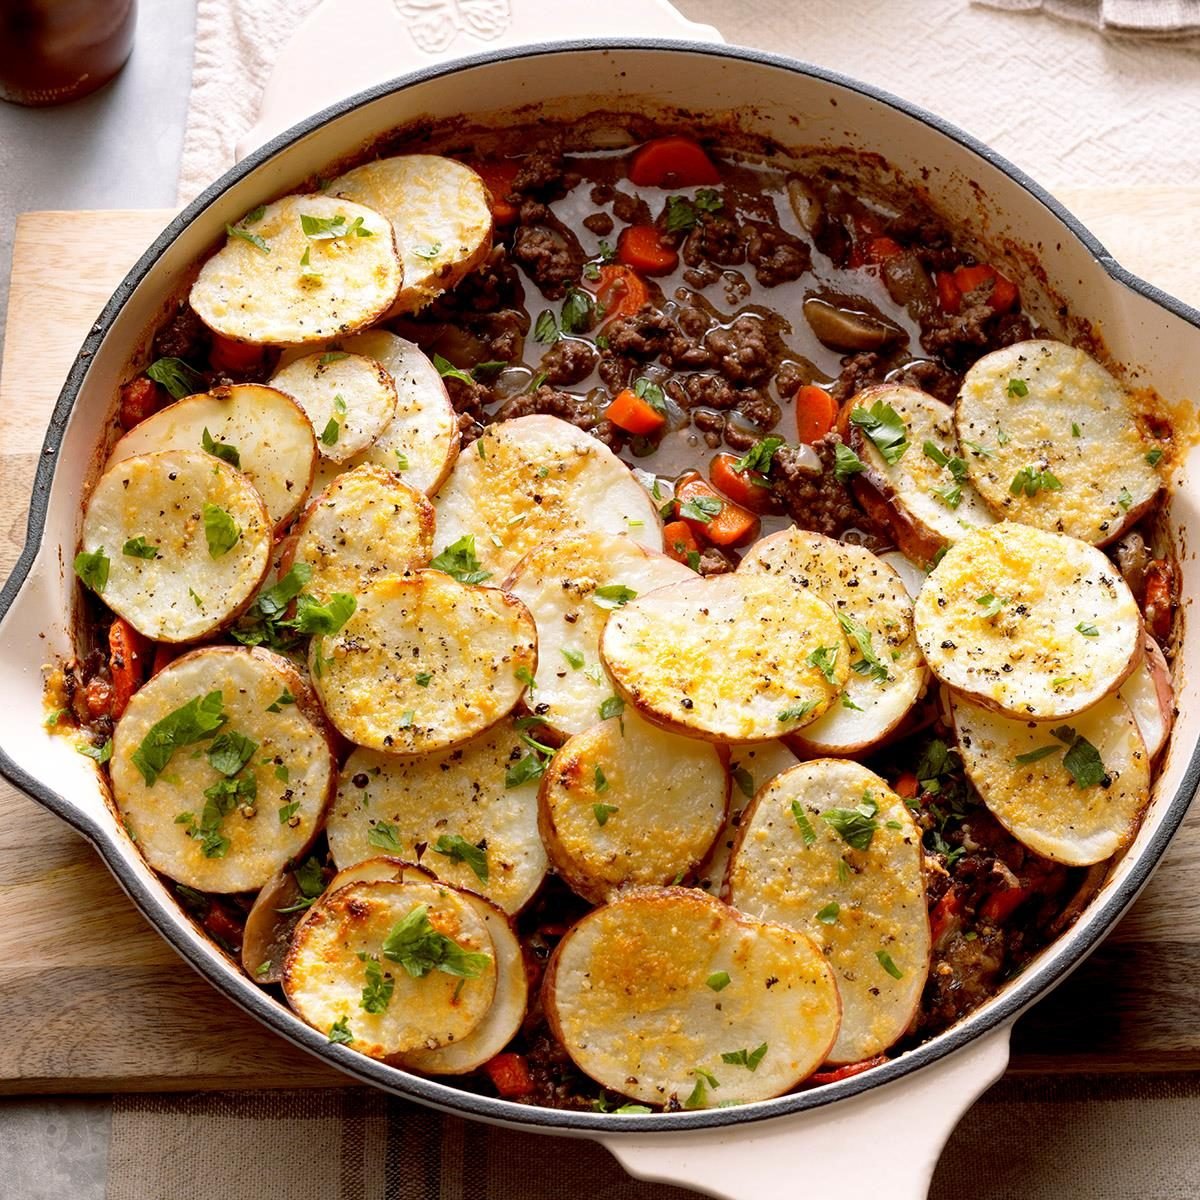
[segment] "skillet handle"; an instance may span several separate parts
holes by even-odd
[[[509,47],[592,37],[656,37],[705,42],[723,42],[717,29],[688,20],[666,0],[606,0],[601,4],[572,0],[548,3],[543,0],[494,0],[489,4],[459,0],[324,0],[301,24],[278,55],[263,94],[257,123],[240,139],[236,150],[239,159],[313,112],[375,84],[463,56]]]
[[[976,1098],[1003,1073],[1009,1058],[1010,1027],[1005,1024],[945,1058],[898,1081],[826,1107],[768,1121],[694,1133],[601,1135],[600,1140],[632,1176],[649,1181],[670,1183],[724,1200],[845,1200],[849,1197],[887,1196],[889,1200],[925,1200],[935,1166],[952,1130]]]

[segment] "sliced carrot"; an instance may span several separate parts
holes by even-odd
[[[113,687],[109,682],[101,678],[97,677],[89,681],[83,690],[83,696],[87,717],[92,720],[100,718],[113,716]]]
[[[961,917],[963,913],[962,899],[955,888],[951,887],[937,902],[930,916],[931,939],[935,947],[940,948],[944,938],[961,926]]]
[[[214,370],[241,373],[250,372],[261,365],[264,357],[264,347],[240,342],[215,333],[213,338],[210,354],[210,364]]]
[[[973,266],[956,268],[954,272],[954,282],[960,294],[964,295],[992,283],[992,289],[988,299],[989,306],[997,313],[1009,311],[1016,306],[1019,300],[1019,293],[1015,284],[987,263]]]
[[[675,520],[665,524],[663,529],[664,547],[666,553],[677,561],[690,565],[688,556],[700,553],[700,545],[687,522],[682,520]]]
[[[817,1072],[810,1076],[808,1082],[815,1084],[824,1084],[831,1083],[860,1074],[874,1067],[885,1063],[889,1060],[886,1055],[879,1055],[872,1058],[833,1069],[829,1071]]]
[[[617,254],[619,261],[643,273],[651,276],[668,274],[676,269],[679,259],[677,252],[671,247],[663,244],[659,230],[651,225],[626,226],[618,237]]]
[[[533,1091],[533,1084],[524,1056],[507,1051],[497,1055],[484,1064],[483,1068],[502,1097],[515,1098],[528,1095]]]
[[[512,192],[512,186],[520,165],[514,160],[505,159],[493,161],[468,163],[483,180],[491,195],[491,212],[497,225],[507,225],[515,223],[519,214],[518,207],[505,198]]]
[[[108,639],[109,645],[110,673],[113,687],[112,704],[112,715],[114,719],[120,719],[132,696],[142,684],[145,675],[147,643],[145,638],[121,617],[116,617],[109,629]]]
[[[867,261],[878,265],[903,253],[902,247],[892,238],[885,236],[871,238],[867,245],[866,252]]]
[[[953,273],[947,272],[939,272],[934,276],[939,300],[939,307],[946,313],[957,314],[961,309],[962,295]]]
[[[766,476],[756,471],[735,469],[738,457],[729,453],[720,453],[710,461],[709,476],[712,485],[727,498],[753,511],[761,512],[771,508],[774,498],[772,489]]]
[[[603,306],[605,321],[635,314],[650,301],[650,293],[647,286],[634,270],[623,264],[607,264],[599,268],[599,278],[595,290],[597,298]]]
[[[700,475],[689,473],[675,486],[676,513],[689,525],[696,536],[718,546],[732,546],[754,540],[762,527],[759,518],[742,506],[722,497]]]
[[[902,798],[909,799],[915,798],[919,792],[919,782],[914,772],[903,772],[897,779],[893,787],[894,792]]]
[[[655,409],[647,400],[639,396],[631,389],[626,388],[621,390],[609,406],[605,413],[606,418],[622,429],[636,435],[649,434],[661,428],[666,419],[664,414]]]
[[[1031,889],[1024,887],[1013,887],[991,894],[980,909],[980,915],[985,919],[996,924],[1003,924],[1032,893]]]
[[[1147,627],[1159,643],[1165,645],[1170,636],[1172,619],[1174,570],[1170,563],[1164,560],[1154,560],[1147,569],[1145,587],[1144,614]]]
[[[814,443],[833,429],[838,415],[838,406],[833,397],[823,389],[815,385],[804,385],[797,392],[794,403],[798,441],[809,444]]]
[[[161,643],[156,643],[154,651],[154,655],[151,670],[151,676],[156,675],[172,663],[181,654],[181,649],[177,646]]]
[[[664,187],[688,187],[720,183],[720,175],[716,167],[703,149],[694,140],[676,135],[655,139],[646,143],[635,152],[629,165],[629,180],[639,186]]]

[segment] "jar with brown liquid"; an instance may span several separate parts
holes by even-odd
[[[0,0],[0,98],[24,105],[39,106],[60,104],[87,95],[113,78],[123,66],[132,48],[136,18],[136,0]]]

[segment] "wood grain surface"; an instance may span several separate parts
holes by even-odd
[[[348,1080],[261,1027],[197,977],[143,921],[87,843],[29,799],[0,783],[0,1077],[0,1093],[160,1090],[347,1084]],[[1104,946],[1062,986],[1017,1024],[1013,1070],[1055,1072],[1200,1069],[1200,1024],[1195,1015],[1200,966],[1200,812],[1199,808],[1189,818],[1146,892]],[[171,215],[166,212],[28,213],[18,219],[0,396],[0,573],[9,569],[23,542],[29,491],[47,416],[80,342],[117,282]],[[1200,190],[1158,188],[1074,192],[1061,196],[1127,267],[1183,299],[1200,305],[1200,277],[1187,252],[1200,241]]]

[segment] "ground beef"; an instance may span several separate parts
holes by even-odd
[[[1021,313],[996,314],[988,300],[992,285],[988,284],[964,296],[960,312],[955,314],[938,311],[924,329],[920,341],[925,350],[941,357],[952,366],[967,366],[983,354],[1032,337],[1033,331],[1032,323]]]
[[[685,269],[682,274],[684,281],[697,290],[703,289],[718,281],[721,277],[721,271],[710,264],[702,264],[702,265]]]
[[[822,462],[822,470],[818,475],[802,467],[800,451],[785,446],[776,452],[772,477],[773,490],[799,528],[838,538],[849,528],[860,526],[864,518],[844,486],[838,482],[833,473],[834,447],[840,439],[835,432],[813,444]]]
[[[542,384],[535,392],[523,393],[507,400],[494,415],[495,420],[506,420],[536,414],[555,416],[586,431],[611,448],[619,449],[621,436],[619,429],[601,417],[596,405],[589,397],[572,394]]]
[[[762,384],[772,375],[774,363],[763,322],[752,315],[738,316],[730,326],[711,329],[705,337],[705,346],[713,356],[715,366],[732,384]]]
[[[589,196],[592,203],[598,206],[605,205],[612,201],[614,193],[614,189],[611,184],[604,182],[600,182],[593,185],[589,192]]]
[[[197,369],[202,369],[207,366],[212,337],[211,333],[187,302],[183,303],[167,323],[156,332],[153,341],[154,358],[173,357],[184,360]]]
[[[737,405],[737,411],[751,424],[761,431],[772,429],[782,417],[782,411],[778,405],[766,395],[758,391],[751,390],[742,393]],[[729,441],[729,430],[726,435]]]
[[[542,357],[540,368],[545,376],[546,382],[552,385],[570,385],[580,381],[592,373],[598,358],[597,352],[589,343],[577,340],[563,339],[550,346]]]
[[[747,225],[749,233],[746,254],[748,261],[756,267],[756,280],[765,287],[773,287],[783,282],[794,281],[811,269],[811,254],[808,246],[798,238],[774,225],[752,222]]]
[[[548,201],[560,198],[578,182],[578,175],[569,171],[559,145],[551,145],[528,154],[519,160],[519,166],[512,185],[513,192]]]
[[[979,1006],[996,990],[1007,956],[1005,931],[986,925],[969,938],[961,931],[953,934],[942,949],[935,954],[919,1014],[919,1024],[922,1029],[939,1030],[951,1024]]]
[[[842,369],[830,392],[835,401],[840,405],[865,387],[882,382],[885,372],[885,362],[881,355],[874,352],[860,352],[842,359]]]
[[[963,254],[953,244],[950,233],[937,217],[924,207],[913,205],[887,221],[884,228],[885,235],[906,246],[910,246],[927,269],[938,271],[951,270],[963,262]]]
[[[703,551],[700,555],[697,569],[701,575],[706,576],[722,574],[732,572],[736,567],[736,563],[722,551],[714,546]]]
[[[659,355],[667,345],[667,340],[674,331],[672,323],[666,315],[652,306],[646,305],[634,315],[614,319],[605,329],[607,340],[607,353],[646,360]]]
[[[815,247],[838,267],[843,268],[848,265],[853,245],[853,240],[840,215],[831,211],[823,204],[811,230]]]
[[[469,273],[450,291],[438,297],[426,312],[435,319],[452,320],[463,315],[493,313],[503,308],[521,310],[524,302],[524,289],[519,273],[502,246],[496,246],[479,268]]]
[[[613,189],[612,204],[613,213],[617,219],[629,225],[640,224],[650,224],[652,220],[650,209],[646,201],[640,197],[624,192],[619,189]]]
[[[698,216],[697,222],[688,235],[681,252],[684,262],[691,267],[697,267],[706,261],[724,266],[738,266],[746,260],[746,250],[742,231],[736,221],[719,213],[701,212]]]
[[[938,362],[925,359],[915,359],[887,376],[887,381],[920,389],[949,405],[954,404],[961,384],[961,377]]]
[[[576,236],[543,205],[527,201],[520,209],[521,223],[515,234],[511,252],[512,258],[526,270],[547,299],[560,299],[568,287],[579,284],[586,256]]]
[[[494,402],[494,396],[490,387],[474,381],[469,381],[448,375],[444,380],[452,405],[460,417],[459,426],[461,433],[470,438],[476,437],[486,422],[485,407]]]
[[[614,226],[613,218],[607,213],[599,212],[590,215],[582,220],[582,225],[597,236],[604,237],[612,233]]]
[[[737,406],[743,395],[722,376],[714,374],[699,373],[689,375],[683,380],[684,406],[688,408],[704,407],[721,410],[728,410]]]

